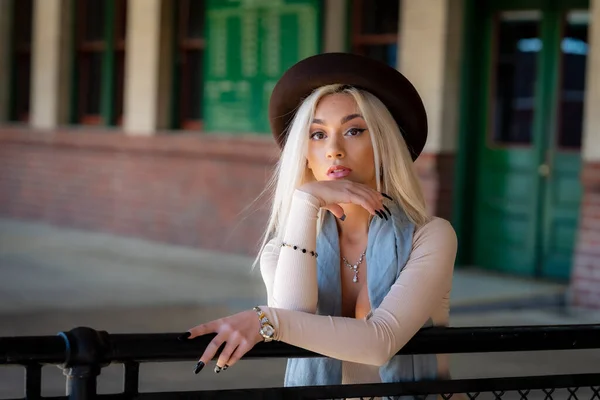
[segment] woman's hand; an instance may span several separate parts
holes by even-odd
[[[264,340],[260,332],[260,322],[256,314],[253,310],[249,310],[227,317],[196,326],[188,331],[189,335],[183,334],[190,339],[212,333],[218,333],[215,337],[209,344],[197,364],[194,372],[197,374],[214,356],[223,343],[227,343],[226,344],[217,361],[217,364],[214,371],[217,373],[228,368],[234,364],[246,353],[258,343]]]
[[[299,187],[297,190],[310,194],[318,199],[322,208],[329,210],[337,217],[344,220],[344,211],[340,204],[354,204],[359,205],[366,209],[372,215],[377,215],[382,218],[388,219],[385,210],[391,216],[391,212],[383,203],[384,198],[392,199],[387,195],[379,192],[366,185],[346,180],[336,180],[332,181],[326,181],[310,182]]]

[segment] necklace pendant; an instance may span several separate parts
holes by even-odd
[[[358,281],[358,269],[360,264],[361,264],[366,253],[366,249],[361,255],[359,259],[356,264],[352,265],[348,261],[345,257],[341,257],[345,265],[349,268],[353,270],[354,274],[352,281],[355,283],[359,282]]]

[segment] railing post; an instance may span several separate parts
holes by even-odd
[[[93,329],[85,327],[79,327],[67,332],[61,332],[57,334],[65,340],[66,348],[65,362],[61,367],[66,378],[66,394],[70,400],[85,400],[96,398],[97,380],[97,376],[101,373],[101,368],[107,365],[105,361],[110,350],[108,333],[103,331],[97,331]]]
[[[100,373],[100,367],[77,366],[79,367],[66,368],[62,370],[66,378],[66,394],[70,400],[86,400],[95,398],[97,391],[97,377]]]

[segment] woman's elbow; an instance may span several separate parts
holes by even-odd
[[[371,363],[373,365],[379,367],[381,367],[388,363],[390,360],[395,354],[390,354],[390,352],[384,349],[381,350],[373,352]]]
[[[393,329],[383,320],[374,315],[367,323],[372,325],[373,334],[365,344],[368,348],[369,360],[368,364],[380,367],[388,363],[392,357],[396,354],[398,350],[397,341],[394,335]]]
[[[388,363],[392,356],[390,356],[387,352],[379,351],[371,351],[371,348],[368,355],[359,359],[352,361],[359,363],[377,367],[381,367],[387,363]]]
[[[366,349],[366,353],[361,359],[356,361],[363,364],[367,364],[373,366],[380,367],[388,363],[395,354],[388,348],[382,344],[367,346]]]

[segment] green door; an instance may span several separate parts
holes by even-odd
[[[471,175],[475,179],[473,259],[477,266],[512,274],[565,280],[569,277],[581,194],[579,179],[588,21],[587,1],[564,1],[523,0],[519,1],[488,1],[483,10],[484,44],[479,63],[482,70],[478,93],[480,107],[473,115],[478,121],[476,168]]]

